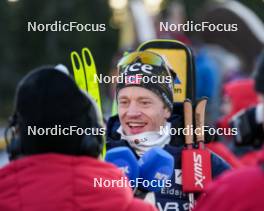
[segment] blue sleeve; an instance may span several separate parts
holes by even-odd
[[[212,172],[212,177],[214,178],[218,176],[223,173],[223,172],[231,169],[231,167],[227,162],[217,155],[215,153],[211,152],[211,156]]]

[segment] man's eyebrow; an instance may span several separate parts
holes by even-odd
[[[127,96],[119,96],[118,99],[129,99],[129,97]]]
[[[148,97],[139,97],[138,100],[152,100],[152,98]]]
[[[136,99],[138,100],[152,100],[152,98],[151,97],[141,96]],[[129,99],[129,96],[123,95],[124,96],[119,96],[118,99]]]

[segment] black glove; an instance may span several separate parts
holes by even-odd
[[[257,118],[256,112],[257,108],[256,106],[242,111],[235,115],[230,122],[230,126],[233,128],[237,128],[238,135],[234,136],[234,137],[236,145],[242,145],[242,146],[246,145],[250,145],[255,147],[258,148],[262,145],[264,138],[263,122],[257,122],[256,116]],[[258,109],[263,109],[259,107]],[[262,105],[257,105],[260,106]]]

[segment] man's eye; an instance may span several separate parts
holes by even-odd
[[[123,100],[119,101],[119,105],[120,104],[124,105],[128,103],[128,101],[121,101]]]
[[[148,105],[152,103],[149,101],[142,101],[141,103],[144,105]]]

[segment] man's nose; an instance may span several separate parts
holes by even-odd
[[[141,111],[140,110],[136,104],[136,103],[133,102],[131,103],[130,104],[127,111],[127,116],[131,118],[133,117],[136,118],[134,117],[139,117],[141,115]]]

